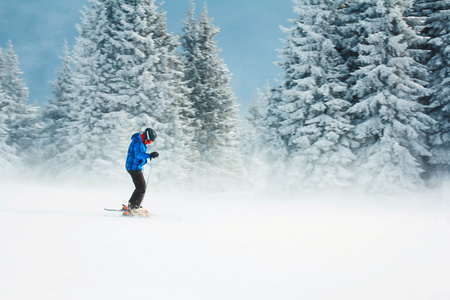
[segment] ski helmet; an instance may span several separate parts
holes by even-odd
[[[157,136],[156,132],[152,129],[151,128],[147,128],[144,132],[144,141],[155,141],[155,140]]]

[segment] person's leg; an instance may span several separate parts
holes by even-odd
[[[135,185],[135,189],[130,199],[128,204],[130,209],[131,208],[139,208],[143,199],[145,192],[146,188],[146,184],[145,179],[141,170],[128,170],[128,172],[131,176],[134,184]]]

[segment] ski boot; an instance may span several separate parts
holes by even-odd
[[[138,207],[134,206],[130,206],[126,209],[124,210],[123,215],[126,216],[136,216],[149,217],[148,210],[146,210],[140,206]],[[124,208],[126,207],[125,205]]]

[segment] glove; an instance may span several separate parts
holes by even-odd
[[[150,160],[159,156],[159,153],[157,152],[154,152],[150,153]]]

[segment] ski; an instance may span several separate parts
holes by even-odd
[[[126,205],[122,204],[122,208],[120,209],[114,209],[104,208],[104,210],[109,211],[127,211],[128,209],[128,207]]]
[[[104,208],[105,211],[124,211],[123,207],[122,209],[114,209]]]
[[[121,208],[123,209],[118,209],[104,208],[105,211],[119,212],[123,212],[122,216],[129,217],[150,217],[154,218],[158,220],[165,220],[180,221],[181,219],[179,216],[163,215],[158,214],[150,213],[146,210],[142,212],[142,211],[138,213],[130,213],[127,209]]]

